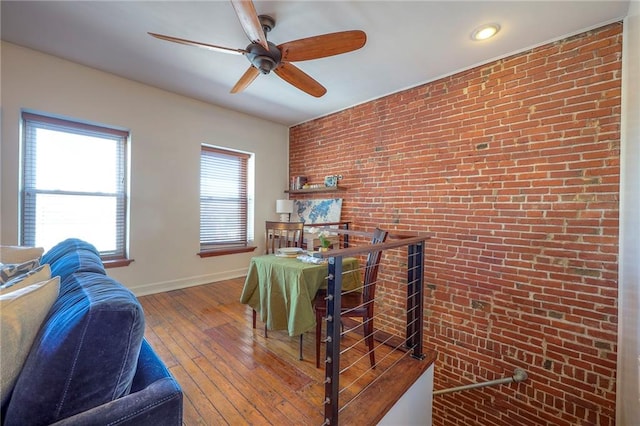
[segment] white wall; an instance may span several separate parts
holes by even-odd
[[[381,420],[377,426],[432,426],[432,420],[434,365],[433,363],[416,381],[398,401],[394,405]]]
[[[619,308],[617,390],[617,415],[616,424],[623,426],[637,425],[640,418],[640,76],[640,2],[631,1],[628,15],[624,22],[623,47],[623,67],[621,149],[621,186],[619,280]]]
[[[145,294],[244,275],[252,253],[232,255],[202,259],[196,255],[199,248],[199,155],[202,142],[256,153],[256,236],[261,246],[255,253],[262,253],[264,220],[275,219],[275,200],[282,197],[288,183],[288,131],[287,127],[164,91],[2,41],[1,82],[2,119],[1,146],[1,215],[1,244],[16,244],[18,240],[19,137],[20,113],[23,108],[129,129],[131,133],[130,255],[135,261],[128,267],[108,269],[108,273],[138,294]]]

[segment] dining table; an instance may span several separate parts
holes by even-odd
[[[326,261],[317,264],[304,262],[298,258],[271,254],[253,257],[250,263],[241,296],[241,303],[246,304],[254,309],[263,323],[271,330],[287,330],[290,336],[299,335],[314,328],[316,323],[313,305],[313,301],[318,290],[327,287],[328,265]],[[357,290],[361,285],[361,275],[358,259],[346,256],[343,260],[342,290]]]

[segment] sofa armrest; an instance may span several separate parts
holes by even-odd
[[[176,381],[170,377],[164,377],[141,390],[105,404],[56,422],[55,426],[86,426],[100,424],[142,426],[174,425],[181,426],[182,422],[183,394]]]
[[[183,415],[183,393],[178,383],[171,375],[165,365],[145,339],[143,339],[131,390],[128,395],[53,423],[57,426],[86,426],[100,424],[142,426],[174,425],[181,426]]]

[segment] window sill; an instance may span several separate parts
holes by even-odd
[[[134,260],[132,259],[115,259],[111,260],[103,260],[103,264],[105,269],[121,267],[129,266]]]
[[[202,258],[220,256],[232,254],[244,253],[253,251],[258,247],[254,246],[247,247],[237,248],[232,249],[216,250],[207,250],[196,253]]]

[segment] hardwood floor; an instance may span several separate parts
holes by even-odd
[[[323,369],[315,369],[314,332],[306,333],[304,337],[304,360],[298,360],[298,337],[289,337],[285,331],[271,331],[265,340],[261,322],[255,330],[251,327],[251,308],[239,303],[244,277],[190,288],[140,297],[146,316],[146,337],[181,385],[184,393],[184,425],[288,425],[321,425],[324,419],[322,402],[324,398]],[[358,425],[375,424],[386,407],[396,400],[389,397],[389,386],[393,387],[391,393],[399,394],[410,384],[389,375],[365,390],[375,397],[358,398],[344,410],[345,418]],[[373,376],[385,371],[385,366],[397,361],[400,355],[383,346],[376,349],[376,356],[379,361],[377,370],[369,370],[368,359],[364,353],[365,345],[358,342],[357,336],[344,338],[343,346],[354,345],[343,361],[354,364],[340,383],[350,383],[357,377]],[[426,368],[423,363],[409,361],[401,376],[417,376]],[[340,401],[348,401],[367,386],[356,381],[340,397]]]

